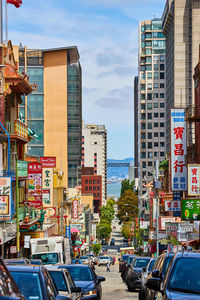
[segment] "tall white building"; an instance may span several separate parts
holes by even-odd
[[[96,125],[92,124],[84,125],[83,123],[82,130],[82,167],[93,167],[94,169],[94,175],[98,175],[102,176],[102,204],[104,205],[106,204],[107,194],[107,131],[104,125]]]

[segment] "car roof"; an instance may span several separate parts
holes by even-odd
[[[57,268],[62,267],[67,267],[65,268],[69,267],[73,267],[74,268],[78,267],[81,268],[79,267],[84,268],[89,268],[89,266],[88,265],[76,264],[71,264],[67,265],[56,265],[59,267]]]
[[[43,270],[44,266],[38,265],[27,265],[29,264],[25,265],[26,264],[22,265],[16,264],[11,265],[12,264],[8,265],[7,266],[8,270],[12,272],[12,271],[27,272],[38,272],[38,274],[41,270],[42,268]]]
[[[195,252],[186,251],[182,252],[178,252],[174,255],[177,257],[187,257],[200,258],[200,252]]]

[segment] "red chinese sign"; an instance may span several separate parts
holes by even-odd
[[[195,195],[200,195],[200,165],[188,165],[188,195],[192,196]]]
[[[40,157],[40,162],[44,168],[56,168],[56,157]]]
[[[36,162],[33,162],[28,164],[28,194],[27,198],[28,202],[28,205],[33,207],[38,208],[42,207],[42,166],[40,163]]]
[[[185,155],[187,154],[186,137],[186,130],[185,113],[184,109],[171,109],[171,162],[172,184],[172,190],[175,191],[182,191],[187,190],[187,169],[185,161]]]
[[[74,219],[78,219],[78,200],[73,200],[72,213],[72,218]]]

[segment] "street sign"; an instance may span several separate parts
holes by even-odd
[[[178,229],[178,227],[180,223],[174,222],[175,223],[171,222],[166,222],[165,225],[166,231],[170,231],[171,232],[179,230]]]
[[[162,232],[159,232],[158,235],[158,239],[163,239],[167,238],[167,234]],[[157,236],[156,231],[151,231],[150,234],[150,239],[157,239]]]
[[[182,220],[200,220],[200,199],[182,199],[181,202],[181,210]]]
[[[180,233],[184,233],[193,232],[194,230],[194,224],[188,223],[180,223],[178,228],[178,232]]]

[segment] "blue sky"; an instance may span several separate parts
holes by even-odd
[[[165,4],[165,0],[23,0],[22,6],[17,9],[12,5],[8,5],[8,36],[12,41],[13,45],[21,43],[29,48],[48,48],[77,45],[80,55],[80,59],[83,75],[83,118],[86,123],[101,124],[105,124],[108,132],[108,158],[120,159],[133,156],[134,140],[133,130],[134,122],[133,84],[135,75],[137,75],[138,47],[138,24],[140,20],[150,19],[161,16]]]

